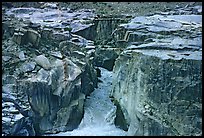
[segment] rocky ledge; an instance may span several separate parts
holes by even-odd
[[[166,14],[160,14],[149,16],[134,17],[128,24],[121,24],[119,29],[120,34],[124,34],[120,39],[125,41],[126,47],[116,60],[113,70],[113,85],[111,97],[120,110],[116,124],[117,124],[122,128],[128,128],[128,135],[146,135],[150,136],[165,135],[202,135],[202,63],[202,15],[194,15],[196,14],[184,15],[189,13],[184,11],[182,15],[169,15],[168,11]],[[123,119],[123,123],[119,122]]]
[[[93,65],[95,47],[91,41],[73,33],[91,26],[88,22],[93,21],[94,14],[92,10],[82,10],[74,12],[69,9],[57,9],[45,4],[42,8],[6,8],[3,10],[2,31],[3,38],[2,45],[3,53],[2,51],[3,91],[3,111],[2,115],[3,125],[3,135],[40,135],[46,133],[55,133],[63,131],[72,130],[76,128],[80,122],[83,116],[83,107],[85,98],[97,87],[97,74],[96,69]]]

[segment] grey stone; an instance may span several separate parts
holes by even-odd
[[[19,53],[19,57],[21,61],[24,61],[25,59],[25,55],[23,51],[20,51]]]
[[[2,56],[3,61],[7,62],[8,61],[12,58],[9,56]]]
[[[44,69],[49,70],[51,67],[51,65],[48,59],[48,58],[43,55],[40,55],[36,57],[35,60],[36,63],[44,68]]]
[[[13,41],[17,43],[19,45],[25,44],[24,43],[24,34],[20,32],[17,33],[15,32],[12,39],[13,39]]]
[[[30,43],[34,45],[34,46],[38,46],[41,36],[37,31],[30,29],[26,29],[21,28],[14,30],[16,31],[13,36],[12,39],[12,40],[18,44],[18,45],[22,45]]]
[[[30,62],[28,63],[24,63],[21,67],[21,71],[24,72],[29,72],[34,70],[36,65],[36,63],[34,62]]]
[[[52,34],[51,33],[51,38],[57,41],[62,41],[69,40],[71,38],[70,35],[71,34],[60,33],[56,32]]]
[[[30,43],[37,47],[38,47],[41,36],[37,31],[30,29],[28,29],[26,39],[28,44],[29,43]]]
[[[2,87],[2,92],[3,90],[2,97],[3,97],[12,98],[10,99],[16,100],[16,98],[13,94],[13,92],[11,88],[7,85],[3,86]]]
[[[53,51],[52,50],[51,55],[60,59],[64,58],[63,57],[60,51],[55,52]]]
[[[81,66],[66,58],[62,60],[57,59],[53,64],[53,69],[49,70],[40,69],[37,74],[37,75],[27,79],[21,82],[23,88],[21,90],[27,93],[29,101],[31,108],[34,113],[34,125],[39,127],[39,131],[44,133],[49,131],[50,132],[58,131],[56,132],[71,130],[75,129],[79,124],[83,116],[83,107],[85,95],[93,91],[97,83],[97,79],[95,70],[91,66],[86,63],[81,65]],[[85,68],[82,66],[86,66],[85,70],[82,72],[81,68]],[[92,83],[91,87],[85,83]]]
[[[2,83],[5,84],[16,84],[17,80],[17,78],[15,76],[11,75],[5,75],[7,76],[2,76]]]
[[[183,132],[182,128],[181,126],[187,123],[176,120],[175,116],[182,116],[184,119],[191,111],[189,110],[187,111],[179,109],[177,111],[176,108],[168,109],[171,111],[176,110],[174,115],[165,110],[167,108],[161,108],[161,103],[167,103],[171,105],[178,101],[182,101],[182,100],[194,102],[194,103],[201,102],[200,96],[201,94],[201,77],[199,77],[200,71],[201,59],[199,60],[191,58],[192,59],[182,59],[184,60],[174,59],[169,60],[161,58],[165,56],[158,57],[153,55],[153,51],[151,51],[149,55],[143,54],[138,51],[132,51],[128,53],[132,55],[132,58],[128,58],[127,52],[126,54],[120,56],[117,60],[114,69],[115,74],[113,77],[113,95],[120,104],[122,108],[128,112],[127,116],[131,118],[131,123],[138,119],[133,116],[134,113],[139,118],[140,122],[136,122],[137,126],[129,126],[135,128],[141,125],[138,129],[140,131],[132,133],[130,128],[128,131],[129,134],[140,135],[166,135],[168,131],[169,135],[189,135],[190,132]],[[161,131],[167,126],[162,123],[157,124],[160,129],[156,131],[150,129],[155,129],[152,124],[152,128],[146,126],[143,124],[147,122],[146,118],[152,118],[152,123],[161,121],[166,121],[171,123],[166,125],[171,129],[164,133]],[[186,70],[187,73],[190,70],[192,70],[194,75],[198,75],[196,78],[192,78],[185,73],[183,75],[182,70]],[[174,75],[176,76],[180,75],[182,82],[171,81],[171,79]],[[192,80],[188,79],[195,79],[196,83],[198,87],[189,85]],[[189,95],[191,91],[195,92],[193,97]],[[189,104],[184,104],[184,110],[188,105]],[[188,124],[187,124],[189,128],[193,123]],[[135,101],[131,104],[129,104],[129,101]],[[199,118],[199,116],[197,115],[193,117]],[[166,116],[164,112],[169,113]],[[200,112],[199,108],[196,112]],[[195,135],[192,132],[191,135]],[[186,65],[185,67],[181,65]],[[161,51],[159,55],[161,55]],[[179,94],[183,94],[182,96]],[[153,118],[150,116],[154,116]]]
[[[48,72],[42,68],[42,69],[39,70],[37,74],[37,79],[40,81],[47,81],[45,82],[49,81],[49,72]]]
[[[11,118],[6,117],[2,117],[2,121],[5,122],[11,122]]]

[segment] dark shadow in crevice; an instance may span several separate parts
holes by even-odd
[[[115,126],[119,128],[125,130],[123,131],[128,131],[129,125],[126,120],[122,110],[120,104],[116,102],[115,104],[117,108],[116,111],[116,117],[114,121]]]

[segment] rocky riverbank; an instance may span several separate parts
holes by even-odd
[[[83,106],[85,97],[91,93],[97,85],[97,73],[95,68],[93,65],[93,54],[95,47],[92,41],[71,33],[89,27],[91,24],[83,23],[94,17],[94,15],[90,10],[74,12],[66,9],[63,11],[57,10],[46,5],[42,8],[18,8],[6,9],[3,15],[3,31],[2,59],[3,71],[3,98],[10,98],[13,100],[18,100],[16,104],[29,111],[28,117],[32,119],[33,128],[38,135],[45,133],[55,133],[61,131],[72,130],[78,126],[83,116]],[[22,127],[22,131],[14,130],[21,126],[26,125],[26,121],[23,121],[24,124],[15,123],[11,135],[31,135],[30,131],[26,132]],[[13,124],[16,120],[9,121],[6,117],[9,115],[3,112],[3,123]],[[6,105],[2,107],[6,112],[11,113],[10,107],[13,108],[12,104],[9,104],[9,109]]]
[[[98,84],[98,88],[95,89],[87,98],[84,105],[84,116],[78,128],[73,130],[73,131],[62,132],[51,136],[125,136],[127,132],[115,126],[114,122],[116,115],[116,106],[112,103],[110,97],[109,99],[110,90],[111,92],[112,78],[112,71],[107,71],[109,70],[102,68],[98,68],[101,70],[100,83]]]
[[[190,9],[198,7],[193,7],[189,8],[183,9],[184,14],[180,15],[171,15],[170,12],[165,12],[150,16],[141,16],[133,18],[129,23],[120,25],[121,29],[121,33],[124,32],[125,36],[121,38],[126,41],[127,46],[116,60],[114,68],[112,96],[115,101],[122,110],[128,125],[129,123],[128,135],[144,135],[148,136],[167,135],[202,135],[202,80],[202,16],[199,11],[195,14],[189,14]]]

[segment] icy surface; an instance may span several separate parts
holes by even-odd
[[[103,68],[99,68],[101,69],[101,75],[102,75],[100,79],[104,82],[100,83],[99,82],[98,88],[95,89],[87,99],[85,102],[84,110],[85,109],[84,117],[81,122],[81,123],[78,128],[72,131],[57,133],[59,134],[51,134],[54,136],[122,136],[126,135],[126,131],[124,131],[121,129],[115,127],[114,122],[116,108],[113,104],[109,98],[109,93],[111,89],[112,85],[112,72],[109,71]]]

